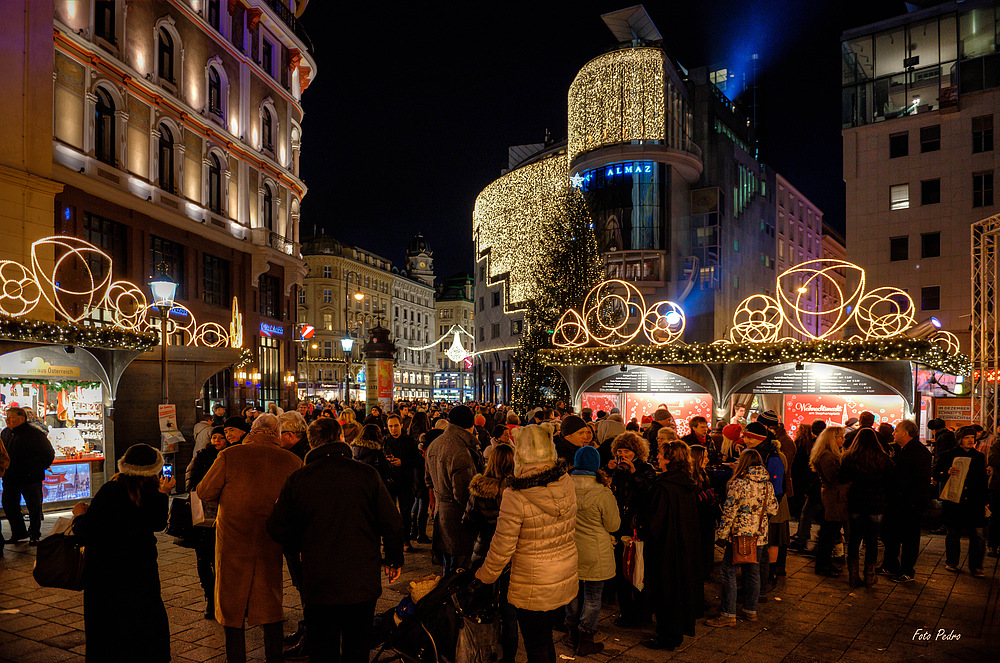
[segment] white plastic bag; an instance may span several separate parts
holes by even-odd
[[[207,525],[209,526],[213,523],[206,523],[205,511],[201,500],[196,491],[192,490],[189,495],[191,508],[192,524],[195,525]]]

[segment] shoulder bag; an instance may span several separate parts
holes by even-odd
[[[33,572],[34,580],[42,587],[49,587],[79,591],[83,589],[84,561],[84,547],[76,536],[56,532],[38,542]]]
[[[732,564],[758,563],[758,547],[757,543],[759,536],[755,533],[759,532],[760,528],[764,521],[764,513],[766,512],[767,502],[766,497],[761,509],[760,515],[754,535],[748,536],[735,535],[731,537],[732,553]]]

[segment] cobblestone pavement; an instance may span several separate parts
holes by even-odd
[[[944,571],[944,537],[925,534],[915,582],[896,585],[881,578],[876,588],[849,591],[845,577],[830,580],[815,575],[806,556],[788,555],[787,575],[761,606],[757,623],[740,622],[735,628],[712,629],[699,623],[696,638],[687,638],[676,652],[649,651],[638,643],[651,635],[651,629],[625,630],[614,627],[612,607],[604,606],[598,639],[606,644],[605,652],[591,657],[596,663],[671,660],[701,663],[732,660],[742,663],[786,661],[970,661],[981,663],[1000,659],[997,558],[987,558],[986,578],[974,578],[967,572],[955,574]],[[83,662],[84,647],[82,593],[37,587],[31,576],[35,549],[23,543],[8,545],[0,562],[0,660],[18,663]],[[204,607],[193,550],[175,545],[172,538],[159,535],[159,564],[163,595],[170,622],[174,663],[224,662],[223,627],[202,617]],[[397,603],[410,580],[433,571],[427,546],[419,546],[420,551],[408,556],[403,576],[384,592],[377,609],[384,610]],[[287,632],[293,630],[302,613],[299,600],[286,575],[284,599]],[[261,629],[247,630],[249,659],[263,660]],[[719,586],[711,583],[705,588],[713,610],[717,610]],[[560,661],[575,660],[571,651],[557,643]],[[47,514],[43,536],[55,521],[56,514]]]

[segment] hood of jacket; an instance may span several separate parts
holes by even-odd
[[[499,479],[486,476],[482,474],[477,474],[472,479],[469,486],[470,494],[478,498],[491,499],[495,499],[499,496],[506,484]]]
[[[382,450],[382,446],[380,442],[372,440],[363,439],[359,437],[351,441],[351,446],[375,450]]]
[[[537,468],[533,468],[534,464],[523,466],[522,470],[530,471],[510,480],[508,487],[519,492],[528,501],[550,516],[559,517],[571,510],[575,510],[575,492],[573,483],[567,472],[568,468],[564,461],[558,461],[554,466],[549,463],[539,463]],[[530,472],[531,468],[539,471]]]
[[[763,466],[758,465],[749,468],[748,473],[745,478],[752,482],[759,483],[770,482],[770,476],[766,468]]]
[[[604,486],[595,476],[587,475],[579,475],[573,474],[571,478],[573,482],[577,498],[578,508],[581,509],[597,501],[603,492]]]

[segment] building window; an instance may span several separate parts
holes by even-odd
[[[926,233],[921,235],[921,258],[931,258],[940,256],[940,232],[935,232],[933,233]]]
[[[973,174],[973,207],[987,207],[993,205],[993,171],[977,173]]]
[[[210,153],[209,158],[208,181],[209,196],[208,205],[211,212],[218,214],[222,214],[222,170],[220,161],[217,155]]]
[[[323,303],[332,303],[332,289],[323,289]]]
[[[95,35],[112,44],[116,42],[115,38],[116,24],[116,4],[115,0],[103,1],[105,0],[97,0],[94,5],[95,17]]]
[[[479,341],[482,342],[485,340],[485,328],[480,326],[479,331]]]
[[[264,187],[262,208],[262,226],[273,232],[273,194],[269,184],[265,184]]]
[[[95,157],[100,161],[113,166],[116,166],[115,149],[115,106],[109,92],[99,87],[95,90],[97,99],[95,107]]]
[[[262,149],[273,150],[273,119],[270,111],[267,107],[263,107],[261,116],[262,118]]]
[[[480,312],[484,311],[485,305],[485,299],[482,295],[479,299],[479,310]]]
[[[909,197],[908,184],[900,184],[890,186],[890,209],[894,210],[909,209]]]
[[[921,153],[936,151],[940,149],[940,125],[935,125],[931,126],[920,128],[920,139]]]
[[[501,294],[498,290],[492,293],[492,306],[495,307],[499,306],[501,302]]]
[[[523,320],[512,320],[511,323],[511,335],[520,335],[522,332],[523,324]]]
[[[259,337],[259,368],[261,375],[261,379],[259,391],[260,397],[264,404],[271,402],[278,402],[280,398],[280,392],[282,387],[280,372],[280,342],[277,338]]]
[[[263,69],[272,77],[274,76],[273,69],[273,56],[274,46],[266,39],[264,39],[262,45],[261,64]]]
[[[895,237],[890,239],[890,261],[903,261],[908,260],[908,236],[903,236],[901,237]]]
[[[931,180],[925,180],[921,182],[921,205],[935,204],[940,203],[941,190],[940,189],[940,179],[933,179]]]
[[[993,151],[993,115],[987,115],[972,118],[972,153],[978,153]]]
[[[331,313],[323,313],[323,326],[324,330],[329,331],[333,331],[333,317]]]
[[[177,295],[178,299],[183,299],[184,288],[183,284],[184,276],[183,246],[177,243],[156,236],[150,235],[150,277],[157,275],[159,263],[165,263],[167,268],[167,274],[178,283]]]
[[[940,309],[940,286],[921,287],[921,311],[934,311]]]
[[[259,277],[259,311],[260,315],[277,319],[280,315],[279,296],[280,286],[278,278],[270,275],[263,275]]]
[[[323,341],[323,356],[326,358],[332,358],[333,354],[333,345],[332,341]]]
[[[298,304],[304,306],[306,303],[306,292],[305,287],[300,287],[298,290]]]
[[[123,224],[91,214],[85,213],[84,218],[83,238],[101,249],[110,257],[114,278],[127,274],[127,227]],[[103,279],[107,274],[107,262],[96,256],[92,259],[88,258],[88,266],[95,279]],[[88,252],[88,256],[94,255]]]
[[[202,298],[204,302],[219,306],[227,306],[229,298],[228,286],[229,282],[229,262],[211,255],[203,254],[203,287]]]
[[[159,130],[160,135],[158,143],[158,179],[161,189],[174,193],[174,141],[172,133],[166,125],[160,125]]]
[[[220,11],[220,4],[221,0],[208,0],[208,22],[215,30],[219,31],[221,30]]]
[[[491,327],[491,339],[497,339],[500,335],[500,323],[493,323]]]
[[[231,23],[231,39],[234,46],[241,51],[243,50],[244,40],[243,41],[244,27],[244,17],[242,8],[237,2],[232,10]]]
[[[158,67],[158,75],[161,80],[171,83],[175,83],[174,72],[174,43],[172,38],[166,29],[161,27],[158,31],[158,53],[157,57]]]
[[[890,158],[895,158],[908,156],[908,132],[900,132],[889,136],[889,146]]]
[[[221,77],[218,71],[214,66],[210,66],[208,70],[208,108],[209,112],[221,118],[222,116],[222,86]]]
[[[323,278],[329,279],[332,278],[332,266],[328,265],[324,265],[323,268]]]

